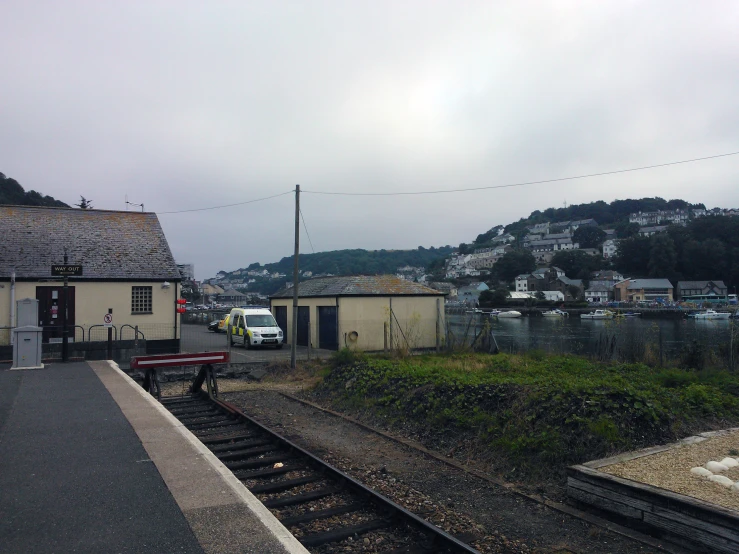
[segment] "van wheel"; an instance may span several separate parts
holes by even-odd
[[[243,347],[246,349],[251,350],[253,347],[251,343],[250,339],[251,338],[246,335],[244,336],[244,340]]]
[[[228,340],[230,341],[230,345],[232,346],[236,345],[235,344],[232,337]]]

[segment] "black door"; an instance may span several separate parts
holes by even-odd
[[[38,313],[39,326],[43,327],[42,342],[61,342],[63,321],[65,311],[64,290],[63,286],[36,286],[36,297],[39,302]],[[68,286],[67,291],[68,302],[67,323],[70,338],[74,339],[75,311],[75,290],[74,286]]]
[[[337,317],[337,306],[320,306],[318,309],[318,322],[319,348],[323,349],[338,350]]]
[[[306,306],[300,306],[298,309],[297,334],[297,339],[296,344],[302,346],[308,346],[310,331],[310,308]]]
[[[284,343],[289,343],[288,336],[287,308],[286,306],[285,306],[274,306],[274,316],[278,325],[283,332],[284,339]]]

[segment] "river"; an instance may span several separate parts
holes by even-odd
[[[554,353],[568,353],[594,355],[604,354],[609,348],[623,352],[641,352],[647,344],[657,356],[661,355],[665,360],[682,356],[688,347],[699,345],[718,354],[722,352],[722,347],[727,353],[733,329],[735,342],[739,339],[737,335],[738,325],[730,320],[657,319],[625,318],[610,320],[585,320],[575,316],[562,318],[528,317],[499,319],[495,318],[490,319],[486,314],[466,314],[457,315],[447,314],[447,323],[451,341],[469,343],[482,329],[485,322],[489,321],[493,334],[500,350],[504,352],[520,352],[539,350]]]

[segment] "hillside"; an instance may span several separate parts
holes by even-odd
[[[69,207],[68,205],[49,196],[43,195],[33,190],[25,191],[23,187],[14,179],[7,177],[2,173],[0,173],[0,205],[20,205],[35,206],[58,207]]]
[[[342,275],[372,275],[397,273],[398,268],[406,266],[426,268],[434,262],[438,263],[448,257],[456,249],[450,246],[443,246],[438,248],[433,247],[427,248],[421,247],[411,250],[376,250],[350,249],[299,255],[299,265],[302,273]],[[278,273],[286,275],[288,280],[291,278],[293,269],[293,256],[288,256],[277,262],[265,264],[254,263],[245,268],[229,272],[223,272],[226,279],[239,280],[247,278],[247,272],[261,272],[266,270],[270,274]],[[256,282],[249,285],[249,291],[269,294],[285,283],[285,279],[272,280],[249,276],[249,278],[256,278]]]
[[[651,198],[616,200],[610,203],[602,201],[573,205],[562,208],[548,208],[543,211],[535,210],[527,217],[505,226],[505,232],[515,235],[525,230],[527,226],[547,222],[554,223],[575,220],[594,219],[602,226],[614,227],[620,223],[628,222],[629,214],[639,212],[651,212],[661,210],[668,210],[698,208],[706,209],[703,203],[693,204],[680,199],[666,200],[658,197]],[[492,228],[491,230],[481,234],[473,242],[477,245],[484,244],[498,233]]]

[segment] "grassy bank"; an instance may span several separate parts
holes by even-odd
[[[566,466],[641,447],[668,442],[696,432],[739,425],[739,377],[726,371],[657,370],[642,364],[617,364],[598,362],[575,356],[551,356],[540,353],[490,356],[483,354],[429,355],[397,360],[354,355],[346,351],[338,353],[312,394],[325,403],[411,434],[441,452],[484,459],[493,463],[497,470],[509,478],[558,479]]]

